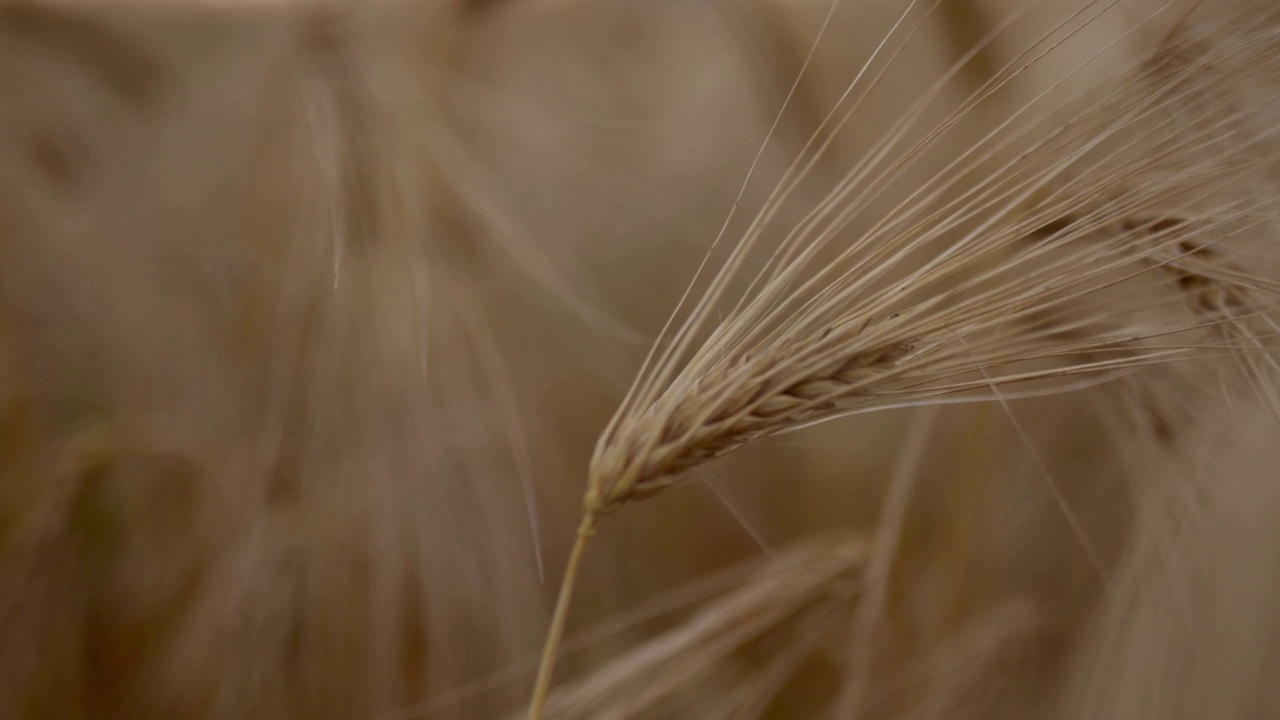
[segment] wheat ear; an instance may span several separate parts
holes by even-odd
[[[1242,349],[1232,344],[1180,342],[1174,338],[1220,322],[1169,311],[1156,318],[1145,290],[1158,270],[1178,273],[1178,291],[1202,295],[1198,302],[1240,304],[1247,295],[1275,302],[1277,286],[1253,274],[1205,263],[1210,253],[1229,254],[1249,236],[1268,233],[1280,200],[1273,191],[1247,190],[1262,168],[1277,158],[1276,96],[1239,107],[1225,105],[1216,84],[1252,60],[1270,72],[1280,70],[1274,35],[1242,36],[1187,58],[1162,47],[1105,96],[1066,118],[1052,115],[1028,126],[1041,137],[993,171],[978,164],[938,178],[842,250],[834,261],[816,254],[861,209],[859,201],[892,180],[893,168],[865,179],[864,196],[854,196],[843,217],[815,228],[770,260],[773,266],[668,380],[661,370],[644,375],[595,448],[586,503],[589,514],[603,514],[668,487],[692,468],[755,440],[835,417],[980,390],[992,382],[1011,384],[1132,369],[1202,353],[1219,354]],[[1174,223],[1146,220],[1171,206],[1203,207],[1194,222]],[[669,353],[656,367],[675,367],[680,360]],[[1089,306],[1104,295],[1112,305]],[[1044,244],[1025,245],[1029,237],[1040,237]],[[986,162],[996,152],[975,152]]]
[[[1172,308],[1173,298],[1192,292],[1187,282],[1160,285],[1160,273],[1192,262],[1183,246],[1229,252],[1277,218],[1280,193],[1256,185],[1263,168],[1277,160],[1277,97],[1237,92],[1241,77],[1280,74],[1280,46],[1274,33],[1236,28],[1218,36],[1183,28],[1179,18],[1176,30],[1138,65],[1118,67],[1108,82],[1075,95],[1065,90],[1070,73],[1021,108],[918,188],[901,188],[908,169],[939,147],[965,116],[1063,41],[1050,32],[911,145],[907,141],[933,95],[923,98],[775,249],[760,256],[757,240],[798,177],[788,177],[700,296],[674,315],[623,403],[601,436],[591,461],[582,525],[572,551],[531,705],[531,720],[540,720],[583,549],[601,516],[677,483],[691,469],[753,441],[846,415],[896,407],[1012,396],[1005,386],[1030,383],[1029,393],[1066,392],[1086,376],[1100,382],[1147,366],[1194,357],[1242,354],[1257,337],[1199,339],[1197,333],[1240,318],[1191,316]],[[1264,305],[1276,301],[1275,288],[1243,273],[1195,273],[1223,289],[1215,297],[1264,296]],[[1169,207],[1193,208],[1198,222],[1163,228],[1140,218],[1167,215]],[[866,216],[894,188],[906,196],[886,215]],[[1084,12],[1054,29],[1070,36],[1098,16]],[[887,65],[866,79],[873,90],[902,49],[895,48]],[[1138,25],[1150,31],[1173,1]],[[735,301],[728,290],[741,279],[748,282]],[[1089,3],[1098,14],[1116,3]],[[841,124],[861,106],[863,91]],[[904,27],[908,43],[918,28]]]

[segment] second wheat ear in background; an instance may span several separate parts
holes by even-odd
[[[598,444],[591,462],[583,518],[547,643],[530,713],[540,719],[583,548],[603,515],[678,482],[690,469],[756,440],[846,415],[890,408],[1067,392],[1084,384],[1098,384],[1149,365],[1215,355],[1239,356],[1262,346],[1262,312],[1274,308],[1278,288],[1247,268],[1251,248],[1270,241],[1280,198],[1264,168],[1276,161],[1279,97],[1252,89],[1280,75],[1278,37],[1256,21],[1276,13],[1260,2],[1253,18],[1204,31],[1182,27],[1169,34],[1170,5],[1139,23],[1134,32],[1166,37],[1139,65],[1116,68],[1102,85],[1068,92],[1067,75],[1027,104],[1007,110],[983,138],[951,156],[926,184],[907,189],[888,213],[877,208],[923,155],[945,151],[940,142],[977,108],[996,108],[1000,90],[1090,21],[1089,14],[1073,16],[1020,54],[934,127],[917,127],[949,78],[918,102],[872,152],[858,162],[776,248],[761,248],[761,230],[826,145],[808,148],[722,266],[675,315]],[[898,32],[858,77],[871,90],[883,80],[918,19],[908,10]],[[859,98],[829,134],[856,117]]]

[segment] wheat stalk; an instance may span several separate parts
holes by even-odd
[[[1072,95],[1060,81],[1022,107],[883,216],[868,216],[869,208],[964,117],[1025,68],[1051,52],[1055,42],[1048,35],[913,145],[903,145],[917,110],[841,180],[822,203],[770,253],[751,255],[779,200],[771,202],[703,290],[683,313],[678,310],[619,410],[600,438],[591,462],[582,521],[551,630],[530,716],[538,719],[584,546],[603,515],[678,483],[693,468],[757,440],[853,413],[957,399],[981,399],[996,388],[1030,383],[1030,393],[1068,391],[1072,376],[1107,378],[1190,357],[1238,356],[1261,345],[1243,321],[1274,306],[1278,287],[1262,274],[1238,269],[1250,242],[1268,237],[1280,200],[1265,171],[1277,158],[1276,94],[1242,92],[1249,79],[1280,75],[1280,43],[1274,30],[1234,26],[1195,31],[1178,27],[1138,65],[1121,68],[1108,86]],[[1176,3],[1168,3],[1139,26],[1148,33]],[[1087,15],[1065,29],[1069,35],[1092,20]],[[729,288],[746,282],[741,294],[729,300]],[[1232,330],[1215,337],[1204,332],[1226,326]]]

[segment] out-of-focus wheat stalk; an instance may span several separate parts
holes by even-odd
[[[630,718],[651,709],[683,690],[693,689],[713,679],[743,649],[773,639],[780,641],[776,662],[761,662],[758,674],[747,672],[752,679],[737,678],[734,687],[752,687],[764,697],[749,693],[722,699],[729,713],[758,707],[770,699],[769,688],[776,690],[782,679],[838,624],[862,588],[861,573],[867,554],[866,542],[852,537],[807,542],[779,551],[750,576],[673,629],[593,671],[577,683],[559,688],[550,698],[545,712],[553,718]],[[780,674],[780,680],[766,680]]]
[[[1100,1],[1075,14],[1013,60],[967,101],[910,141],[934,95],[924,96],[775,249],[758,248],[759,231],[786,196],[788,181],[707,281],[693,285],[598,444],[591,463],[583,517],[535,688],[530,717],[539,719],[582,552],[602,515],[675,484],[691,469],[751,442],[837,417],[885,408],[1005,395],[1020,384],[1033,393],[1064,392],[1071,377],[1113,378],[1172,361],[1255,353],[1273,331],[1257,322],[1278,300],[1268,253],[1280,200],[1272,170],[1279,158],[1280,46],[1274,11],[1258,4],[1255,16],[1211,27],[1183,26],[1185,5],[1166,3],[1133,30],[1164,38],[1137,65],[1123,66],[1081,94],[1062,89],[1074,70],[1021,106],[880,217],[864,213],[964,118],[1110,5]],[[862,99],[877,86],[932,7],[917,15],[911,5],[881,51],[869,60],[841,124],[856,116]],[[798,176],[825,145],[797,161]]]

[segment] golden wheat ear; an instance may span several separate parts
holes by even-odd
[[[1254,16],[1208,28],[1186,27],[1172,2],[1142,20],[1134,32],[1166,36],[1137,63],[1111,65],[1103,48],[1086,67],[1103,79],[1072,90],[1080,66],[1058,75],[1021,107],[1001,108],[1000,90],[1043,61],[1052,65],[1055,50],[1116,3],[1089,2],[1020,53],[934,126],[921,126],[926,110],[956,73],[946,74],[775,248],[762,247],[763,227],[827,145],[808,146],[774,197],[711,278],[694,284],[597,445],[590,465],[583,518],[548,639],[530,717],[540,718],[582,550],[603,515],[679,482],[693,468],[754,441],[847,415],[897,407],[1065,392],[1182,359],[1253,353],[1273,331],[1258,321],[1280,301],[1266,266],[1275,267],[1274,226],[1280,206],[1275,167],[1280,158],[1274,78],[1280,77],[1280,39]],[[911,6],[857,79],[832,133],[854,118],[936,5]],[[997,113],[993,129],[948,157],[945,148],[963,121],[977,112]],[[943,168],[920,186],[909,186],[913,166],[927,156]],[[1256,11],[1273,23],[1276,11],[1258,3]],[[1016,13],[992,33],[1017,28]]]
[[[1266,77],[1278,70],[1271,33],[1237,34],[1216,46],[1198,37],[1173,51],[1164,46],[1098,96],[1069,100],[1016,131],[991,135],[883,218],[862,218],[870,229],[857,235],[840,232],[863,212],[864,204],[894,180],[900,159],[862,168],[827,199],[833,214],[798,229],[701,344],[681,360],[684,334],[644,374],[596,447],[587,499],[588,513],[597,515],[667,487],[688,470],[754,440],[847,414],[972,394],[994,384],[1033,383],[1048,393],[1070,376],[1111,374],[1201,353],[1228,353],[1242,348],[1202,337],[1205,330],[1274,308],[1277,285],[1246,265],[1275,262],[1265,255],[1279,201],[1267,173],[1277,159],[1276,98],[1223,90],[1222,78]],[[705,302],[685,323],[685,329],[702,324],[715,305]],[[1021,135],[1026,143],[1008,160],[982,164],[1017,145]]]

